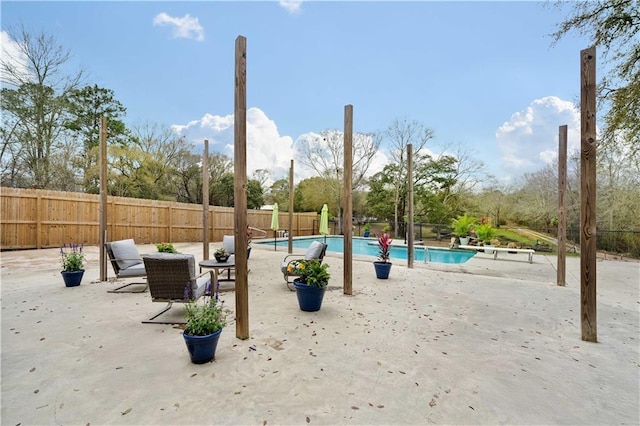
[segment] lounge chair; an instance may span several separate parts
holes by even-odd
[[[223,248],[231,254],[235,254],[235,237],[232,235],[223,235]],[[251,247],[249,244],[248,249],[248,256],[251,249]]]
[[[197,300],[208,291],[210,292],[213,279],[213,271],[209,270],[196,275],[195,270],[195,259],[193,255],[187,254],[159,253],[154,253],[142,256],[147,273],[147,279],[151,296],[153,302],[167,302],[167,306],[147,320],[141,322],[146,323],[169,324],[185,324],[184,318],[163,320],[156,320],[156,318],[168,311],[174,303],[186,303]]]
[[[235,256],[235,237],[232,235],[223,235],[223,247],[226,251]],[[226,269],[227,274],[227,278],[221,279],[219,281],[235,281],[231,277],[231,273],[236,271],[234,267]],[[247,258],[251,257],[250,256],[251,246],[249,245],[247,249]],[[221,270],[222,273],[226,270]],[[250,270],[247,271],[250,272]]]
[[[105,248],[117,279],[146,277],[146,272],[144,262],[137,249],[133,239],[114,241],[109,243],[105,243]],[[148,287],[147,282],[132,282],[108,291],[110,293],[141,293],[146,291]],[[121,290],[130,286],[145,286],[134,290]]]
[[[291,285],[293,278],[297,277],[298,275],[287,269],[291,263],[304,259],[307,260],[319,260],[321,264],[326,253],[327,245],[318,241],[313,241],[302,258],[299,254],[292,254],[285,256],[281,264],[281,269],[285,281],[290,290],[296,290]]]

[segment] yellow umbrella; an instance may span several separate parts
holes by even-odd
[[[278,204],[274,202],[272,214],[271,228],[274,232],[274,250],[277,250],[276,239],[276,232],[277,232],[279,228],[278,213]]]
[[[319,230],[320,234],[324,235],[325,245],[326,243],[326,237],[329,233],[328,228],[328,207],[326,203],[323,206],[321,211],[320,222]]]

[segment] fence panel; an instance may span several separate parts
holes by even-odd
[[[65,243],[95,245],[99,244],[99,195],[91,194],[1,187],[0,192],[0,215],[1,237],[0,246],[1,250],[58,247]],[[108,196],[107,201],[107,241],[131,238],[141,244],[164,242],[198,242],[203,240],[202,205]],[[234,234],[234,217],[233,208],[210,206],[209,221],[210,241],[221,241],[224,234]],[[294,213],[293,236],[313,234],[313,222],[317,217],[317,213]],[[271,211],[248,210],[248,223],[251,227],[267,230],[270,236]],[[280,229],[288,229],[288,213],[279,213]]]

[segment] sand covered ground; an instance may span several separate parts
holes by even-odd
[[[353,296],[343,295],[342,255],[329,253],[326,258],[332,278],[320,312],[307,314],[298,309],[295,293],[288,290],[278,269],[286,250],[254,244],[249,263],[249,303],[250,339],[236,339],[234,321],[223,331],[215,361],[200,366],[191,363],[179,329],[174,326],[140,323],[164,305],[151,302],[149,294],[107,294],[117,283],[99,281],[98,248],[88,247],[87,271],[80,287],[65,288],[60,273],[58,249],[2,252],[1,421],[2,425],[103,424],[149,425],[162,424],[314,425],[455,424],[640,424],[640,263],[609,260],[598,260],[598,344],[581,341],[579,257],[567,259],[567,287],[556,287],[555,257],[536,254],[531,265],[523,254],[496,260],[480,253],[463,265],[417,264],[410,270],[403,261],[394,261],[389,281],[376,280],[370,258],[354,258]],[[178,250],[202,259],[202,244],[176,244]],[[235,292],[227,291],[222,296],[233,309]],[[140,253],[156,251],[153,245],[139,245]],[[172,309],[179,316],[181,306]]]

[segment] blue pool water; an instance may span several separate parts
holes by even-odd
[[[434,247],[428,247],[415,245],[414,248],[414,261],[424,261],[426,251],[427,262],[458,264],[465,262],[475,255],[475,251],[457,250]],[[358,255],[366,255],[376,257],[378,253],[378,247],[376,238],[359,238],[357,237],[352,239],[352,246],[353,254]],[[328,252],[343,253],[343,237],[335,236],[327,236],[326,240]],[[324,237],[309,237],[307,238],[297,238],[293,239],[293,247],[299,249],[306,250],[313,241],[325,241]],[[391,246],[391,260],[396,259],[407,260],[407,246]],[[276,247],[288,248],[288,239],[282,239],[275,242]],[[274,246],[274,240],[257,243]]]

